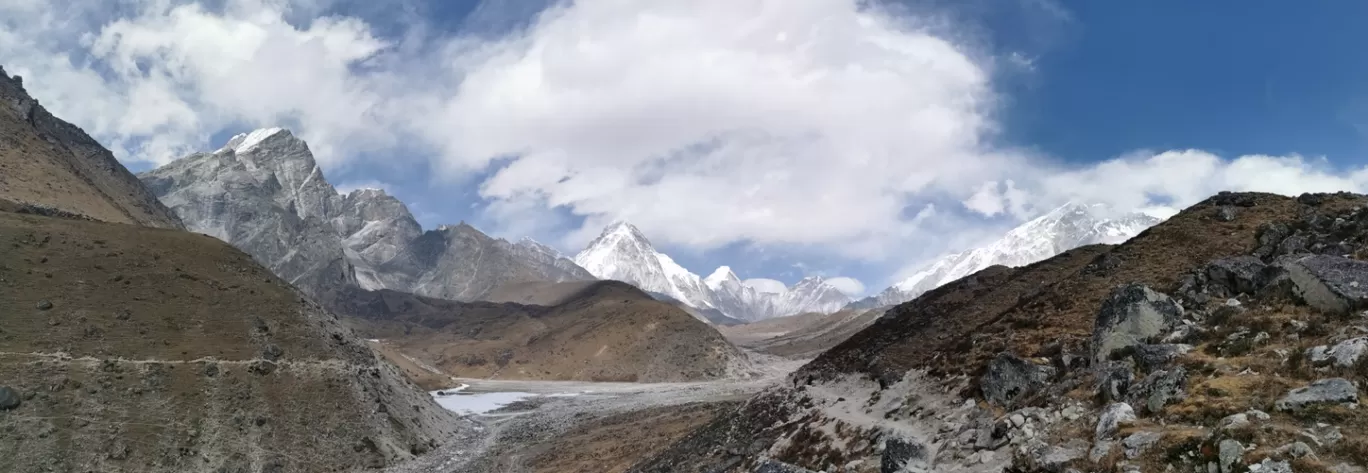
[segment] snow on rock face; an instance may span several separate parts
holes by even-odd
[[[860,308],[887,306],[909,301],[926,292],[994,265],[1017,267],[1037,262],[1078,247],[1093,244],[1119,244],[1158,223],[1159,219],[1139,213],[1129,213],[1116,218],[1106,218],[1104,207],[1098,204],[1088,205],[1076,203],[1069,203],[1013,229],[992,244],[939,258],[923,269],[879,294],[857,302],[854,306]]]
[[[239,154],[248,152],[254,148],[263,141],[285,130],[282,128],[275,127],[254,130],[248,133],[240,134],[233,137],[222,150],[226,150],[230,149]]]
[[[742,284],[740,278],[727,266],[720,267],[705,279],[679,265],[669,256],[657,251],[640,230],[627,222],[615,222],[604,229],[601,234],[574,258],[575,262],[597,277],[630,283],[648,292],[662,294],[698,309],[716,309],[729,317],[745,321],[753,321],[807,312],[835,312],[851,301],[848,297],[819,278],[806,279],[778,294],[764,293]]]

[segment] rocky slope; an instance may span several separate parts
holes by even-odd
[[[853,303],[850,308],[869,308],[890,306],[911,300],[923,293],[994,265],[1017,267],[1043,260],[1068,250],[1091,244],[1120,244],[1160,221],[1156,218],[1135,212],[1111,218],[1104,206],[1069,203],[1012,229],[1001,238],[985,246],[939,258],[908,278],[875,295]]]
[[[810,359],[839,344],[870,325],[884,313],[886,309],[849,309],[830,313],[811,313],[770,319],[743,325],[721,326],[717,329],[729,340],[741,347],[760,352],[795,359]]]
[[[362,189],[341,195],[325,178],[305,143],[284,129],[263,129],[236,136],[214,153],[196,153],[138,177],[193,230],[219,238],[253,255],[259,262],[315,298],[337,285],[373,290],[388,289],[447,299],[472,300],[505,283],[524,281],[593,280],[593,276],[554,251],[529,239],[516,243],[490,237],[463,223],[424,232],[403,203],[378,189]]]
[[[576,288],[545,291],[555,295],[547,306],[500,302],[458,302],[421,297],[392,291],[353,290],[337,298],[337,312],[358,318],[357,327],[365,337],[379,339],[388,347],[455,377],[506,379],[657,382],[703,380],[745,374],[748,359],[713,328],[669,304],[654,299],[637,288],[614,280],[588,283],[562,283]]]
[[[165,228],[182,228],[180,221],[152,195],[104,148],[78,128],[53,116],[25,91],[20,76],[11,77],[0,68],[0,199],[12,202],[33,212],[64,212],[103,221],[126,223]]]
[[[46,143],[52,147],[0,154],[0,182],[21,182],[39,175],[63,194],[6,194],[0,202],[0,301],[6,320],[0,331],[0,464],[5,471],[272,472],[312,472],[369,469],[394,464],[467,439],[476,426],[453,416],[358,341],[350,329],[240,251],[212,238],[174,229],[180,224],[120,165],[80,131],[28,103],[9,102],[27,106],[28,126],[9,121],[11,108],[0,114],[0,143]],[[19,82],[4,78],[6,99],[11,99]]]
[[[903,471],[1182,471],[1353,472],[1368,464],[1368,415],[1358,408],[1358,389],[1368,374],[1361,310],[1368,309],[1368,249],[1368,198],[1355,195],[1305,195],[1296,199],[1264,194],[1221,194],[1192,207],[1119,246],[1090,245],[1020,268],[993,266],[894,307],[878,321],[791,375],[788,386],[773,387],[632,471],[898,472]]]
[[[818,277],[805,278],[781,293],[764,293],[744,285],[728,266],[721,267],[705,279],[680,266],[667,255],[656,250],[644,234],[634,226],[625,222],[615,222],[604,229],[602,233],[575,257],[575,262],[599,278],[628,282],[648,292],[679,301],[701,311],[715,310],[728,318],[744,321],[754,321],[806,312],[835,312],[850,302],[850,298]]]

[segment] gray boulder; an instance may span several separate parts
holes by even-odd
[[[1187,378],[1186,370],[1181,367],[1177,367],[1170,370],[1162,370],[1151,373],[1131,389],[1131,402],[1143,406],[1145,413],[1154,414],[1160,412],[1169,403],[1181,400],[1185,397],[1185,390]]]
[[[1218,447],[1218,455],[1219,469],[1220,473],[1232,473],[1237,471],[1236,466],[1241,462],[1244,451],[1244,447],[1240,442],[1230,439],[1226,439],[1219,442]]]
[[[7,410],[12,410],[18,408],[22,404],[22,400],[18,391],[8,386],[0,386],[0,411]]]
[[[1169,297],[1136,283],[1117,288],[1103,304],[1096,317],[1092,340],[1093,364],[1104,362],[1118,351],[1155,341],[1180,323],[1183,313],[1182,307]]]
[[[1316,366],[1334,365],[1340,367],[1351,367],[1360,360],[1368,350],[1368,337],[1360,337],[1341,342],[1332,346],[1317,346],[1306,350],[1306,357]]]
[[[923,444],[915,440],[894,437],[886,440],[881,459],[880,473],[898,473],[908,467],[925,469],[929,467],[928,448]]]
[[[1311,405],[1322,404],[1353,403],[1358,402],[1357,389],[1352,382],[1342,378],[1330,378],[1316,381],[1307,386],[1291,390],[1288,394],[1276,402],[1275,407],[1281,411],[1289,411],[1298,410]]]
[[[1295,294],[1309,305],[1323,311],[1338,314],[1347,314],[1353,311],[1368,308],[1368,262],[1360,261],[1337,256],[1321,255],[1310,255],[1302,257],[1280,260],[1279,264],[1287,271],[1290,280],[1294,287]]]
[[[768,458],[762,458],[758,463],[754,473],[816,473],[810,470]],[[715,471],[726,471],[730,468],[723,468]]]
[[[1055,368],[1044,365],[1038,365],[1020,357],[1007,353],[1000,353],[989,365],[987,371],[980,380],[980,387],[986,399],[999,405],[1010,407],[1014,401],[1037,391],[1047,385],[1056,372]]]
[[[1122,444],[1125,448],[1125,454],[1127,458],[1133,459],[1138,457],[1162,438],[1162,433],[1158,432],[1145,431],[1143,432],[1138,432],[1129,436],[1122,440]]]
[[[1095,431],[1095,440],[1102,440],[1114,437],[1120,427],[1135,421],[1136,417],[1133,409],[1128,403],[1113,403],[1104,408],[1100,416]]]
[[[1275,461],[1269,458],[1265,458],[1262,462],[1258,464],[1260,468],[1256,469],[1258,473],[1294,473],[1288,461]],[[1251,466],[1249,471],[1255,471],[1255,469]]]

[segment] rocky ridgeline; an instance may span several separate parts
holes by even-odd
[[[1368,463],[1368,416],[1359,405],[1359,388],[1368,374],[1368,262],[1358,259],[1368,247],[1368,211],[1361,195],[1302,195],[1295,204],[1295,217],[1251,223],[1252,252],[1221,257],[1162,279],[1175,282],[1160,288],[1138,283],[1118,283],[1094,309],[1090,333],[1083,344],[1057,343],[1024,353],[1004,349],[973,374],[940,374],[917,368],[897,376],[880,375],[876,368],[898,354],[887,348],[854,365],[845,358],[800,371],[788,387],[774,389],[752,400],[732,417],[717,422],[634,471],[894,472],[999,472],[1186,471],[1204,473],[1259,472],[1362,472]],[[1262,201],[1245,194],[1224,194],[1209,201],[1187,221],[1232,222]],[[1091,277],[1109,265],[1144,265],[1146,261],[1120,259],[1112,252],[1098,257],[1073,278]],[[834,373],[840,360],[858,369]],[[889,330],[887,319],[868,330]]]

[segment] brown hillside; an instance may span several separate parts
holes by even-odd
[[[579,292],[564,296],[562,302],[550,307],[509,303],[447,301],[391,291],[352,291],[336,296],[336,312],[355,316],[355,324],[366,337],[382,339],[386,346],[458,377],[514,379],[660,382],[721,378],[745,358],[711,326],[622,282],[601,281],[583,286]]]
[[[8,471],[281,471],[337,471],[380,466],[425,452],[450,435],[459,423],[364,346],[338,321],[237,250],[211,237],[177,231],[0,212],[0,298],[7,313],[0,335],[0,384],[16,390],[23,402],[16,409],[0,412],[0,463]]]
[[[54,209],[103,221],[167,228],[183,228],[179,219],[156,199],[150,192],[101,145],[78,128],[53,116],[26,93],[18,77],[11,78],[0,68],[0,199],[44,209]]]
[[[731,326],[721,326],[717,329],[731,341],[746,348],[770,354],[798,359],[814,357],[839,344],[870,325],[884,313],[885,309],[864,309],[860,310],[844,310],[829,314],[813,313],[770,319],[748,324]]]

